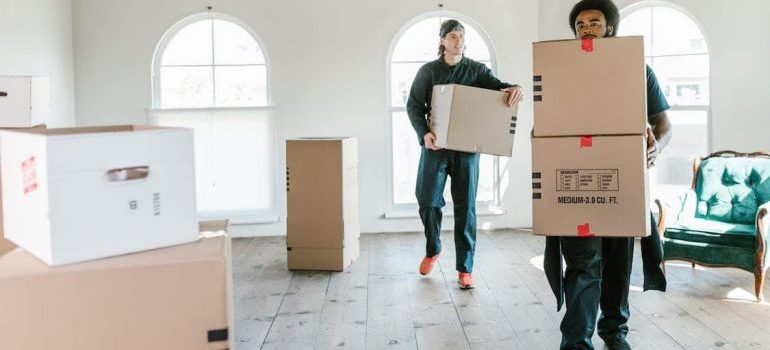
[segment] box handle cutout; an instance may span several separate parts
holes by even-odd
[[[149,166],[138,166],[134,167],[119,168],[108,170],[105,174],[105,178],[107,182],[115,183],[146,179],[149,175]]]

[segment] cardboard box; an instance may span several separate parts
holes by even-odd
[[[187,129],[137,126],[116,126],[89,128],[0,131],[0,163],[2,167],[5,237],[52,266],[112,256],[196,241],[198,237],[192,131]]]
[[[190,244],[60,267],[49,267],[21,249],[0,256],[0,349],[56,350],[149,350],[158,349],[213,350],[232,349],[231,319],[232,315],[229,238],[222,235]]]
[[[650,212],[648,198],[648,171],[646,165],[646,147],[644,135],[626,136],[568,137],[534,138],[532,146],[533,160],[533,233],[540,235],[565,236],[591,236],[643,237],[650,235]]]
[[[0,255],[1,255],[16,248],[14,244],[9,241],[5,239],[4,234],[3,222],[2,205],[2,177],[0,174]],[[47,125],[44,124],[33,127],[33,129],[45,129]]]
[[[50,105],[49,79],[46,77],[15,77],[4,76],[0,78],[0,127],[30,127],[41,124],[45,124],[48,118]]]
[[[432,94],[430,120],[429,127],[436,136],[436,143],[438,147],[465,152],[489,154],[510,157],[512,153],[513,143],[517,120],[518,103],[510,108],[507,104],[508,93],[485,89],[454,84],[447,85],[434,85]]]
[[[536,137],[559,136],[644,134],[646,126],[646,74],[642,36],[608,38],[584,41],[576,40],[541,42],[533,44],[534,82],[534,133]]]
[[[360,233],[358,213],[357,152],[357,142],[355,138],[287,139],[286,146],[287,178],[287,240],[288,268],[300,270],[321,270],[342,271],[358,258]]]

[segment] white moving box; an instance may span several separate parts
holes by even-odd
[[[49,79],[46,77],[18,77],[2,76],[0,79],[0,127],[9,127],[13,128],[24,127],[30,127],[41,124],[46,124],[48,117],[50,104]]]
[[[50,265],[72,263],[196,241],[198,237],[194,171],[193,134],[190,129],[138,126],[114,126],[64,129],[0,131],[0,164],[2,168],[3,212],[6,238]]]

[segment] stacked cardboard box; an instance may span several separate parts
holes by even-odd
[[[120,126],[64,129],[28,128],[45,120],[48,108],[47,78],[0,78],[0,128],[13,128],[0,130],[0,199],[0,232],[22,249],[15,249],[0,236],[0,349],[185,349],[218,350],[233,347],[229,333],[231,312],[229,239],[226,234],[228,222],[201,223],[200,231],[208,231],[202,240],[197,220],[192,130],[138,126]]]
[[[429,127],[436,136],[436,145],[441,148],[474,153],[479,153],[510,157],[512,153],[513,143],[517,120],[518,103],[511,107],[507,106],[508,93],[456,84],[434,85],[432,95]]]
[[[302,270],[321,270],[342,271],[358,258],[360,234],[358,212],[357,153],[357,142],[355,138],[308,138],[302,139],[286,140],[287,175],[287,243],[288,268]]]
[[[138,126],[113,126],[63,129],[0,130],[0,164],[2,173],[4,224],[6,238],[51,265],[79,262],[192,242],[198,240],[192,131],[187,129]]]
[[[220,231],[219,235],[212,235],[195,243],[64,266],[50,267],[20,248],[0,256],[0,349],[44,350],[151,349],[183,349],[218,350],[232,348],[230,329],[232,314],[229,239],[224,233],[226,226],[213,229],[209,223],[207,231]]]
[[[534,137],[532,142],[533,172],[533,233],[541,235],[568,236],[646,236],[650,234],[648,191],[648,176],[646,164],[646,79],[642,37],[620,37],[595,40],[577,40],[542,42],[534,44],[534,98],[535,102]]]

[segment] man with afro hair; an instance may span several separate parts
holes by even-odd
[[[630,316],[628,299],[634,247],[634,239],[625,237],[553,237],[547,237],[544,258],[544,268],[552,289],[556,296],[558,308],[564,304],[567,308],[560,327],[562,335],[561,349],[594,349],[591,339],[595,328],[609,349],[631,349],[630,345],[626,339],[629,330],[627,323]],[[569,16],[569,25],[577,39],[597,39],[616,36],[619,24],[619,12],[612,0],[583,0],[575,4]],[[665,110],[670,108],[651,68],[646,66],[647,82],[647,166],[652,168],[657,157],[671,138],[671,125]],[[665,291],[665,277],[661,269],[662,249],[654,216],[651,221],[651,236],[642,239],[641,243],[644,277],[644,290],[654,290]],[[567,268],[562,276],[562,255]],[[602,312],[596,325],[599,307]]]

